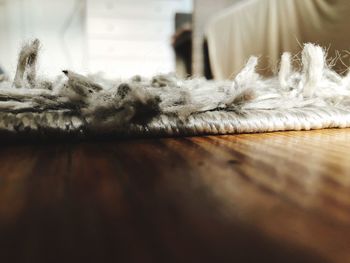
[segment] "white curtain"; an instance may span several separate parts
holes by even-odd
[[[225,79],[230,78],[237,74],[251,55],[261,56],[259,69],[261,73],[270,74],[270,68],[277,65],[282,51],[299,52],[301,43],[312,42],[329,48],[330,55],[334,55],[335,50],[347,50],[350,46],[350,0],[247,0],[233,6],[217,15],[209,22],[206,32],[209,48],[209,53],[213,74],[216,79]]]

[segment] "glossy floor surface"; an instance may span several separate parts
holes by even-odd
[[[122,140],[98,142],[38,144],[31,143],[21,144],[8,143],[0,147],[0,262],[229,262],[350,262],[350,129],[301,132],[292,132],[185,138]]]

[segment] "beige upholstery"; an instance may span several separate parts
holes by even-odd
[[[336,50],[342,51],[350,48],[350,0],[247,0],[234,5],[215,16],[208,24],[206,32],[209,48],[209,53],[213,74],[216,79],[229,79],[238,73],[251,55],[261,56],[259,69],[261,73],[267,74],[271,72],[270,69],[277,65],[280,56],[283,51],[299,52],[301,43],[313,42],[329,48],[329,55],[334,56]]]

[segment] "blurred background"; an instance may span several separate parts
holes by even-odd
[[[347,69],[349,44],[348,29],[349,0],[343,0],[120,0],[0,0],[0,68],[10,76],[14,74],[19,49],[25,42],[34,38],[40,38],[42,45],[40,56],[40,72],[49,76],[59,75],[62,69],[69,69],[86,74],[102,72],[108,77],[129,77],[136,74],[148,76],[160,73],[176,72],[180,77],[197,76],[219,79],[232,78],[244,64],[250,55],[257,55],[261,57],[260,71],[269,75],[278,63],[279,57],[283,51],[298,52],[304,42],[315,42],[327,47],[332,58],[331,64],[339,68],[339,72],[343,72]]]

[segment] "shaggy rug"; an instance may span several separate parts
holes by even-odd
[[[350,74],[342,76],[333,71],[327,64],[324,50],[317,45],[305,44],[301,56],[301,65],[299,69],[293,69],[291,53],[282,54],[279,72],[272,78],[263,78],[256,73],[258,57],[251,57],[246,65],[233,81],[209,81],[202,79],[179,79],[171,75],[158,75],[150,79],[137,76],[127,80],[108,80],[98,76],[83,76],[65,69],[62,75],[51,81],[36,75],[36,66],[40,44],[37,39],[23,47],[19,55],[17,70],[14,81],[0,80],[0,134],[18,137],[49,137],[53,136],[98,137],[109,135],[126,137],[143,136],[189,136],[194,135],[247,133],[290,130],[305,130],[327,128],[341,128],[350,126]]]

